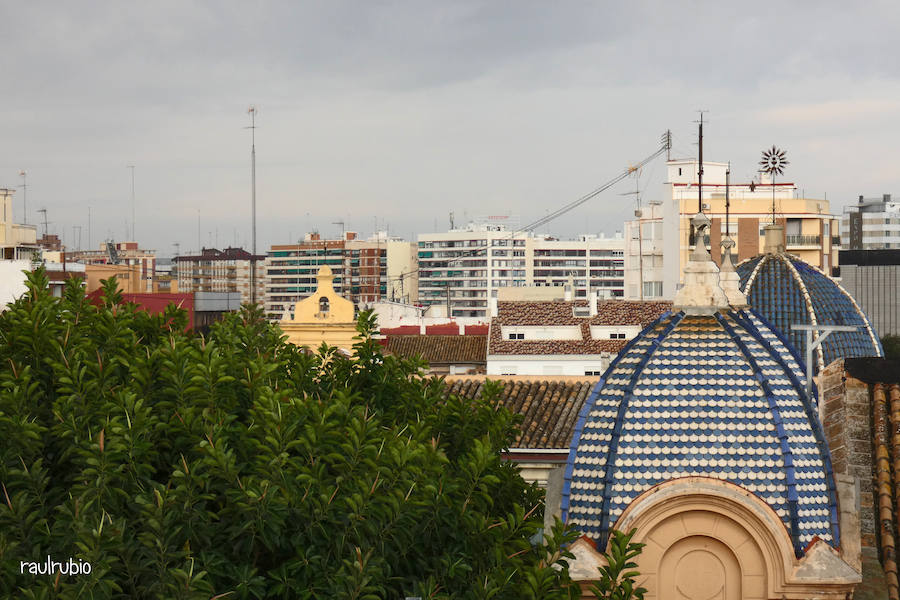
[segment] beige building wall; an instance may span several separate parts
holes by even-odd
[[[102,287],[101,281],[114,276],[117,278],[118,290],[122,293],[142,293],[147,291],[141,277],[140,265],[125,265],[87,264],[85,265],[86,292],[90,293]]]
[[[418,302],[418,263],[416,245],[406,241],[396,241],[392,240],[386,242],[387,256],[387,299],[412,304]]]

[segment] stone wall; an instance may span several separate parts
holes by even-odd
[[[824,430],[831,452],[833,467],[836,477],[847,476],[855,477],[859,483],[859,517],[860,537],[859,541],[862,557],[863,583],[855,590],[854,599],[888,598],[888,592],[879,556],[879,526],[876,508],[874,430],[871,389],[868,383],[856,378],[847,371],[843,360],[838,360],[827,366],[820,376],[819,392],[822,403],[821,411]],[[842,507],[844,513],[849,507]]]

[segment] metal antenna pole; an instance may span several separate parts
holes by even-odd
[[[135,207],[135,186],[134,173],[135,165],[126,165],[131,171],[131,190],[132,212],[132,222],[131,241],[136,241],[135,224],[136,224],[135,215],[136,214]]]
[[[20,170],[19,175],[23,178],[23,183],[21,186],[23,190],[23,223],[28,225],[27,216],[27,172],[24,170]]]
[[[88,249],[92,249],[92,228],[91,230],[92,225],[91,208],[92,207],[88,206],[88,222],[87,226],[88,232]]]
[[[700,111],[699,132],[698,140],[699,144],[699,158],[698,181],[698,214],[703,212],[702,194],[703,180],[703,174],[704,170],[703,165],[703,110]]]
[[[252,104],[248,110],[251,120],[251,126],[249,127],[251,131],[251,226],[252,230],[251,234],[250,283],[250,300],[251,304],[256,304],[256,194],[256,164],[255,141],[255,117],[257,110]]]
[[[725,201],[726,223],[726,237],[730,237],[730,229],[729,225],[730,211],[730,160],[726,169]]]

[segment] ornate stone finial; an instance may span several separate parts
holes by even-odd
[[[322,265],[319,269],[316,276],[318,286],[317,293],[324,293],[328,291],[333,291],[333,281],[334,277],[332,271],[328,265]]]
[[[684,285],[677,293],[674,302],[674,307],[688,314],[703,315],[710,315],[720,310],[726,310],[729,306],[729,300],[720,285],[719,276],[719,269],[712,260],[704,240],[710,225],[709,219],[703,213],[697,213],[691,221],[695,235],[695,247],[690,256],[684,271]]]
[[[729,237],[725,237],[721,243],[723,249],[719,281],[729,303],[733,308],[740,309],[748,306],[748,301],[745,294],[740,289],[740,278],[735,268],[731,249],[735,246],[735,242]]]

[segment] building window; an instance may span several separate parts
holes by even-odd
[[[609,336],[610,339],[625,339],[626,336],[625,333],[610,333]]]
[[[524,333],[509,333],[508,335],[508,339],[513,340],[524,340]]]
[[[645,298],[660,297],[662,296],[662,281],[649,281],[643,283],[643,295]]]
[[[329,301],[327,297],[321,297],[319,301],[319,311],[322,315],[329,313]]]
[[[601,371],[589,370],[585,370],[584,373],[585,376],[600,376],[604,373]]]

